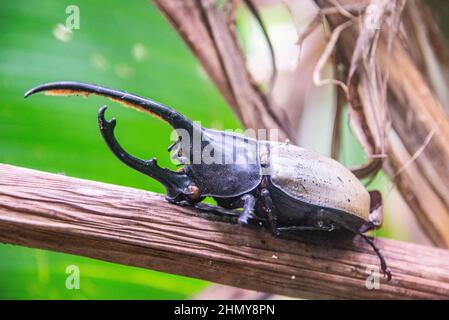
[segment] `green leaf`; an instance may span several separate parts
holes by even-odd
[[[236,128],[240,125],[221,96],[177,34],[154,6],[146,1],[123,2],[118,0],[96,1],[78,0],[76,4],[80,10],[80,28],[67,35],[59,24],[64,25],[67,17],[66,7],[73,3],[68,1],[15,0],[0,2],[0,52],[0,162],[52,172],[62,172],[71,176],[162,192],[161,185],[126,167],[115,158],[102,141],[97,125],[97,111],[104,104],[111,105],[108,116],[118,118],[117,135],[122,144],[134,155],[144,158],[156,156],[162,165],[171,166],[166,148],[169,144],[170,129],[165,123],[98,97],[80,98],[51,97],[40,95],[23,100],[24,92],[34,86],[48,81],[69,80],[90,82],[128,91],[157,100],[174,108],[206,126],[220,128]],[[202,289],[206,282],[68,255],[0,244],[0,298],[37,298],[42,299],[65,298],[75,299],[108,298],[138,299],[145,298],[186,298]],[[79,265],[81,276],[81,290],[68,290],[65,286],[67,275],[64,271],[68,265]]]

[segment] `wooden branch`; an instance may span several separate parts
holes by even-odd
[[[0,241],[7,243],[57,251],[197,278],[253,290],[304,298],[351,298],[360,299],[421,298],[432,299],[449,298],[449,251],[390,240],[376,239],[377,244],[385,256],[393,273],[392,282],[386,282],[382,278],[379,290],[369,290],[364,286],[367,275],[367,266],[378,266],[378,260],[368,245],[361,238],[337,233],[319,233],[303,234],[296,240],[280,239],[263,230],[253,230],[233,224],[204,218],[204,214],[190,208],[180,207],[167,203],[163,196],[140,190],[78,179],[0,164]]]

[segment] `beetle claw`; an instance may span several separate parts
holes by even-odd
[[[249,219],[250,217],[246,215],[240,215],[238,219],[238,224],[243,225],[248,225],[249,221]]]
[[[392,277],[392,274],[389,268],[388,268],[385,260],[379,249],[377,247],[372,239],[365,235],[361,233],[358,234],[373,248],[380,261],[380,263],[381,269],[385,277],[387,277],[387,281],[390,281]]]
[[[386,277],[388,282],[389,281],[392,279],[392,274],[390,270],[390,269],[385,266],[385,270],[384,268],[383,270],[384,277]]]

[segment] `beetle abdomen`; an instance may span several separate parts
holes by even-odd
[[[343,211],[354,215],[367,221],[369,216],[370,200],[369,193],[355,176],[346,168],[335,160],[323,156],[309,150],[285,143],[271,142],[266,143],[269,149],[268,166],[268,174],[273,185],[277,187],[290,196],[303,202],[322,207]]]

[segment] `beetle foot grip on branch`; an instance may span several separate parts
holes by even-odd
[[[387,279],[387,281],[390,281],[392,277],[392,274],[390,270],[387,266],[385,259],[378,248],[377,247],[372,239],[365,235],[361,233],[358,234],[373,248],[380,261],[381,269],[384,275]]]

